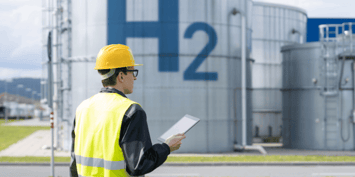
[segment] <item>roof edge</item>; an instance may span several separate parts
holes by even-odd
[[[285,8],[294,10],[304,13],[308,18],[307,12],[306,10],[298,7],[288,5],[280,4],[266,2],[256,1],[251,1],[253,2],[253,6],[255,5],[275,7]]]

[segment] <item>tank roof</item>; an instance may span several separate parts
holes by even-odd
[[[264,6],[275,7],[290,9],[297,11],[298,11],[305,14],[307,17],[307,11],[304,9],[298,7],[292,6],[281,4],[272,3],[266,2],[253,1],[253,6],[256,5]]]
[[[308,42],[310,43],[296,44],[286,45],[281,47],[281,52],[293,49],[297,49],[312,48],[320,47],[320,42]]]

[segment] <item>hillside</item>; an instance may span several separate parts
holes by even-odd
[[[35,92],[40,93],[41,91],[40,79],[38,78],[16,78],[12,79],[12,82],[7,82],[7,92],[10,94],[14,94],[14,95],[18,94],[22,96],[24,97],[31,98],[32,94],[32,91],[37,91]],[[0,93],[6,92],[5,91],[5,80],[0,80]],[[17,89],[17,85],[18,85],[21,84],[25,87]],[[41,98],[37,95],[38,96],[34,97],[34,98],[38,100]],[[27,89],[25,88],[30,88],[31,90],[30,92],[25,90]]]

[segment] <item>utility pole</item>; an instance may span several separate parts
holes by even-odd
[[[31,114],[32,112],[32,117],[34,117],[35,107],[35,99],[34,94],[38,93],[35,91],[33,91],[32,94],[32,96],[31,100],[33,108],[32,109]]]
[[[28,107],[30,106],[26,104],[26,107],[27,111],[26,109],[27,115],[28,120],[29,118],[29,114],[30,116],[29,109]],[[26,88],[25,90],[26,92],[30,92],[31,94],[32,89],[30,88]],[[26,97],[27,97],[27,96],[26,95]]]
[[[53,104],[52,85],[53,84],[52,79],[52,32],[50,31],[48,35],[48,41],[47,45],[48,55],[48,94],[48,105],[50,109],[51,114],[50,112],[51,136],[51,176],[54,177],[54,145],[53,147],[54,141],[54,125]]]
[[[19,120],[19,113],[20,115],[19,107],[19,103],[20,105],[19,100],[19,88],[23,88],[23,86],[24,85],[20,84],[18,85],[17,86],[17,103],[16,110],[17,116],[16,120]]]
[[[7,123],[8,117],[7,106],[6,108],[7,104],[7,93],[8,95],[7,90],[7,82],[8,82],[6,78],[5,80],[5,91],[4,100],[5,114],[5,123]],[[9,83],[13,81],[11,80],[10,78]],[[6,106],[5,104],[6,102]]]

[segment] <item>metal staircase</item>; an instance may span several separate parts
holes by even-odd
[[[324,134],[324,148],[329,149],[336,149],[337,145],[339,145],[340,133],[339,121],[341,118],[339,114],[341,110],[339,102],[340,97],[339,96],[339,82],[341,75],[338,65],[342,62],[338,59],[345,60],[346,56],[354,56],[353,51],[353,45],[355,37],[353,36],[352,29],[355,24],[351,23],[344,23],[342,24],[320,25],[319,28],[320,32],[321,54],[321,77],[323,80],[323,89],[321,94],[324,98],[324,122],[323,126]]]

